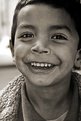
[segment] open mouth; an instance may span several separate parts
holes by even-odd
[[[48,70],[54,68],[56,66],[54,64],[42,62],[30,62],[29,65],[30,66],[34,69],[44,70]]]

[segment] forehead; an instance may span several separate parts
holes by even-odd
[[[44,4],[34,4],[36,5],[32,4],[34,5],[28,5],[22,8],[19,13],[18,16],[18,26],[20,26],[26,24],[31,25],[31,24],[38,27],[49,28],[50,26],[57,25],[61,25],[66,26],[67,24],[68,28],[75,30],[74,22],[73,21],[70,16],[66,11],[65,9],[61,8],[52,7],[48,5]]]

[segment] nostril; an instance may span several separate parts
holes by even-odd
[[[32,47],[31,50],[33,53],[45,54],[49,54],[50,52],[51,51],[47,48],[45,48],[37,46],[36,47]]]
[[[33,54],[34,53],[45,54],[49,54],[49,51],[45,50],[40,50],[32,49]]]
[[[34,52],[38,52],[38,50],[34,49],[31,50]]]
[[[44,50],[43,52],[45,53],[49,53],[48,50]]]
[[[32,47],[31,50],[33,52],[38,52],[38,47]]]

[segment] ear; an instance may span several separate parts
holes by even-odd
[[[9,44],[12,55],[13,58],[14,56],[14,47],[11,40],[10,39]]]
[[[79,51],[78,49],[76,56],[74,65],[74,69],[80,70],[81,68],[81,48]]]

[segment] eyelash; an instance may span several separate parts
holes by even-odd
[[[65,35],[61,34],[53,34],[55,35],[51,36],[51,39],[54,40],[68,40],[68,39]]]
[[[57,34],[53,34],[51,37],[51,40],[54,42],[59,42],[60,43],[65,41],[63,40],[67,41],[68,40],[67,36],[61,33],[55,33]],[[31,40],[36,36],[31,32],[26,32],[22,34],[21,34],[19,38],[23,39],[21,40],[23,41],[27,41]]]
[[[18,38],[25,38],[23,39],[28,38],[34,38],[34,34],[27,32],[29,33],[24,33]]]

